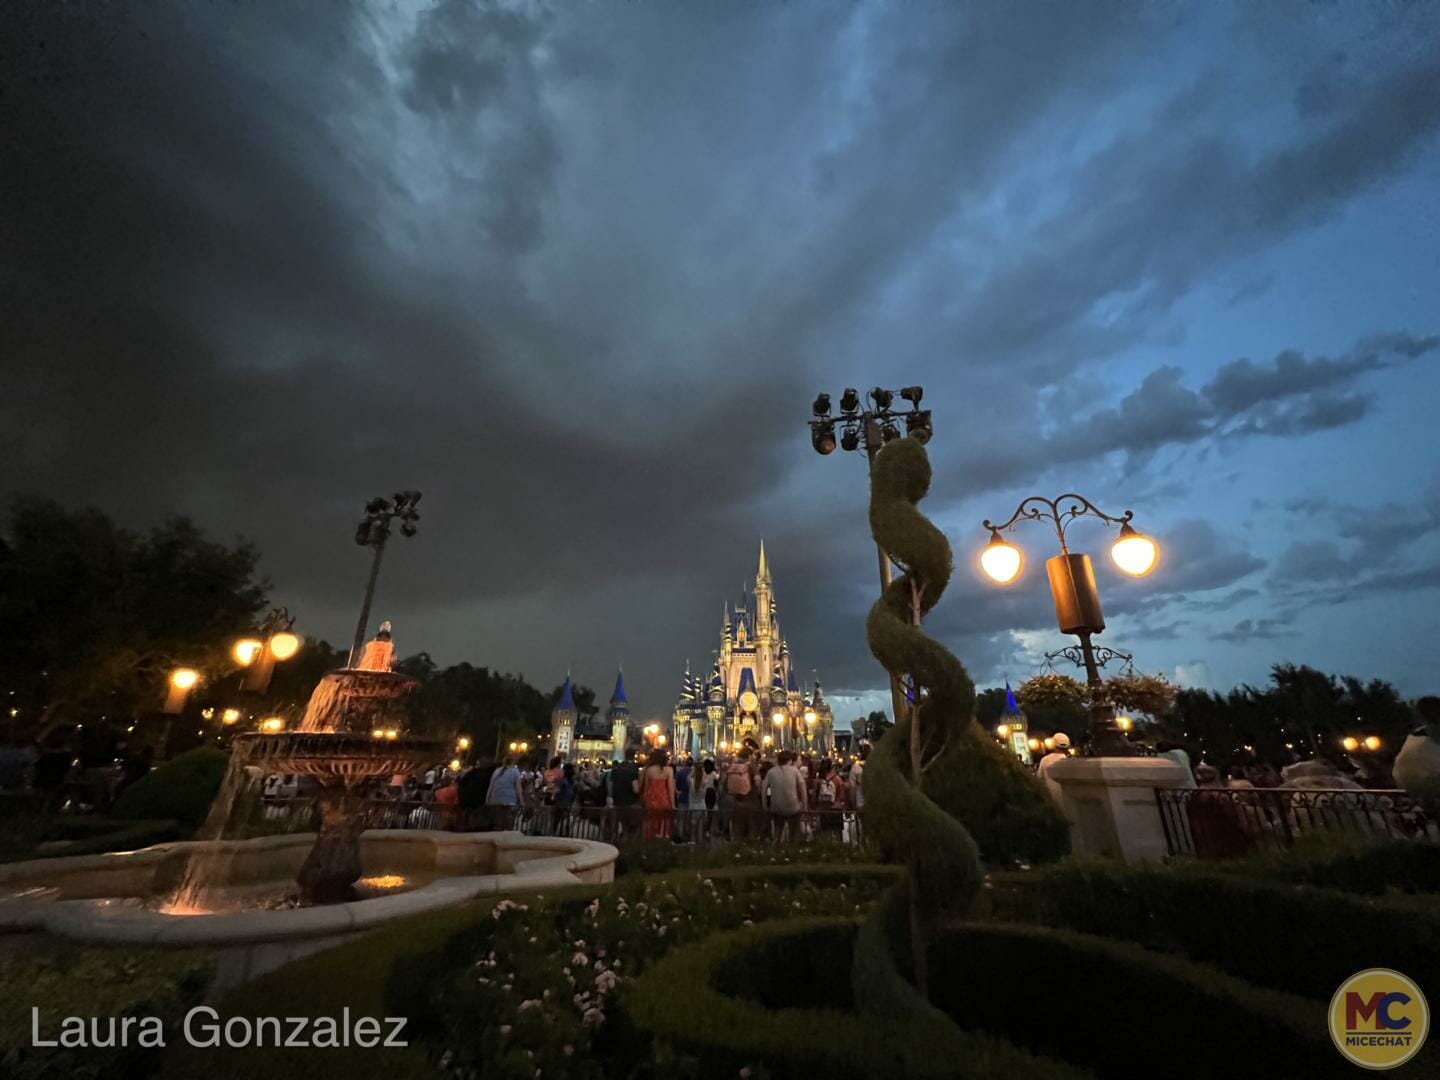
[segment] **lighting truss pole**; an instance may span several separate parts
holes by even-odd
[[[373,556],[348,665],[352,667],[358,663],[364,647],[370,612],[381,562],[393,522],[398,520],[401,534],[407,538],[416,535],[419,515],[415,508],[421,498],[420,491],[408,490],[394,495],[392,499],[377,497],[366,503],[365,517],[358,523],[355,536],[356,545],[373,548]]]
[[[857,451],[863,447],[872,474],[875,457],[883,445],[901,436],[899,424],[903,422],[906,435],[925,443],[934,435],[930,410],[919,408],[924,389],[919,386],[907,386],[898,391],[899,397],[911,405],[908,411],[897,412],[891,409],[897,392],[878,387],[865,392],[863,401],[857,389],[846,387],[841,396],[839,417],[831,417],[831,395],[821,392],[814,401],[810,422],[813,449],[824,456],[832,453],[837,445],[837,425],[839,426],[838,445],[845,451]],[[906,696],[897,675],[890,673],[892,700],[892,719],[898,723],[905,713]],[[892,561],[882,546],[876,542],[882,596],[893,580]]]

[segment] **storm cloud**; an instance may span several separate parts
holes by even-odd
[[[622,661],[640,713],[668,710],[685,657],[701,664],[765,536],[782,616],[799,663],[839,693],[882,688],[859,625],[874,590],[862,460],[812,455],[805,422],[816,389],[922,383],[937,420],[931,512],[956,540],[958,574],[932,625],[984,680],[1020,671],[1054,614],[1039,582],[997,593],[969,568],[978,520],[1036,487],[1086,482],[1113,506],[1148,491],[1142,518],[1166,539],[1165,573],[1135,584],[1102,570],[1116,638],[1154,628],[1151,668],[1171,667],[1216,642],[1313,649],[1324,664],[1334,642],[1267,635],[1263,605],[1295,602],[1295,556],[1329,574],[1331,553],[1291,545],[1362,542],[1349,534],[1295,537],[1277,516],[1238,510],[1292,445],[1325,462],[1309,493],[1333,505],[1412,504],[1407,489],[1368,490],[1326,439],[1352,438],[1394,474],[1437,467],[1434,441],[1393,417],[1436,388],[1435,266],[1418,282],[1400,256],[1435,245],[1434,226],[1406,214],[1409,185],[1435,179],[1440,112],[1437,12],[1422,5],[1278,16],[1240,6],[777,4],[60,4],[22,0],[0,12],[9,162],[0,173],[0,488],[96,504],[135,524],[184,512],[213,532],[257,539],[275,590],[309,633],[344,640],[365,566],[350,529],[366,498],[404,487],[423,489],[421,534],[388,555],[377,610],[395,621],[400,648],[516,670],[547,686],[569,670],[599,686]],[[1370,579],[1427,589],[1432,526]],[[1284,306],[1339,279],[1371,282],[1344,311]],[[1360,235],[1396,257],[1316,258],[1300,247],[1359,252]],[[1412,679],[1420,661],[1406,654],[1387,675]]]

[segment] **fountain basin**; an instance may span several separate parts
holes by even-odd
[[[231,856],[223,885],[237,892],[279,890],[292,884],[316,840],[313,834],[270,836],[250,840],[165,843],[131,852],[39,860],[0,866],[0,930],[39,930],[85,941],[217,949],[217,986],[245,981],[290,960],[341,942],[385,922],[492,896],[612,881],[618,851],[611,845],[589,840],[527,836],[513,832],[465,833],[413,830],[368,830],[360,835],[361,860],[367,879],[401,878],[424,883],[415,888],[351,902],[273,910],[239,910],[222,913],[170,914],[145,904],[168,894],[193,855],[221,852]]]

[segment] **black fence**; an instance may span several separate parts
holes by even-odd
[[[402,801],[375,799],[363,805],[366,829],[439,829],[457,831],[518,831],[527,835],[593,839],[619,845],[652,840],[701,845],[730,840],[764,839],[782,842],[825,842],[859,844],[864,843],[863,815],[853,811],[807,811],[788,817],[755,808],[725,806],[712,810],[649,812],[642,807],[491,807],[465,808],[433,801]],[[245,813],[244,833],[259,834],[311,831],[316,828],[315,802],[312,798],[262,799]]]
[[[1223,859],[1255,852],[1288,850],[1300,838],[1318,834],[1383,838],[1440,840],[1440,824],[1429,805],[1400,790],[1238,788],[1155,789],[1154,791],[1169,854]]]

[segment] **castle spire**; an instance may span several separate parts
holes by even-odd
[[[763,537],[760,542],[759,556],[757,576],[757,583],[770,584],[770,574],[766,557]]]

